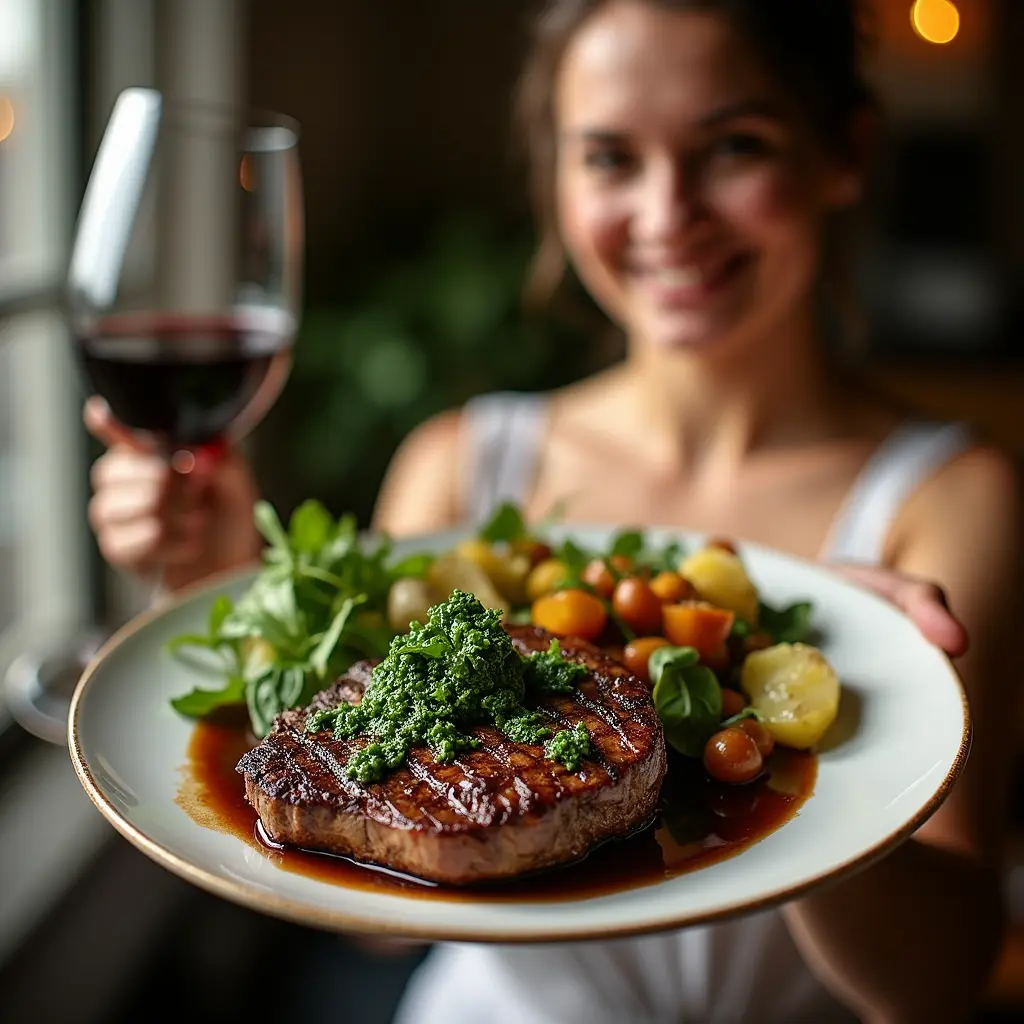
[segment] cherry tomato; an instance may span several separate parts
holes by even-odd
[[[594,559],[587,564],[581,575],[582,582],[588,585],[599,595],[607,599],[611,598],[614,588],[614,578],[602,559]]]
[[[552,558],[553,552],[549,545],[531,538],[521,538],[511,542],[509,546],[511,551],[516,554],[526,554],[532,566],[536,566],[548,559]]]
[[[662,571],[656,575],[650,584],[651,589],[662,602],[673,603],[692,598],[697,594],[691,583],[678,573],[671,571]]]
[[[772,754],[775,744],[775,738],[762,723],[752,718],[739,720],[735,727],[740,729],[753,739],[763,759],[767,759]]]
[[[541,562],[532,569],[526,579],[526,591],[529,599],[535,600],[558,589],[566,577],[568,571],[564,563],[554,558],[550,558]]]
[[[607,622],[607,613],[601,600],[588,592],[578,589],[566,589],[542,597],[535,601],[532,607],[531,617],[534,624],[543,628],[557,636],[576,636],[586,640],[595,640],[603,631]]]
[[[636,634],[643,636],[651,636],[660,632],[662,621],[662,604],[647,582],[640,577],[624,577],[616,584],[612,601],[613,610]]]
[[[742,711],[747,706],[747,702],[744,696],[736,690],[729,687],[722,687],[722,720],[728,719]]]
[[[737,548],[731,540],[725,538],[717,537],[711,539],[706,542],[705,547],[710,548],[717,548],[728,552],[734,555],[738,554]]]
[[[611,599],[615,587],[616,577],[610,570],[604,559],[597,558],[590,561],[585,568],[581,576],[582,581],[592,588],[598,595],[607,599]],[[614,555],[606,560],[619,575],[629,572],[632,568],[632,561],[624,555]]]
[[[718,781],[731,784],[740,784],[750,782],[759,775],[763,767],[763,758],[754,739],[745,732],[737,728],[730,727],[713,735],[706,744],[703,757],[704,766],[710,776]]]
[[[662,607],[664,634],[674,645],[695,647],[703,661],[717,664],[722,658],[726,639],[729,635],[735,618],[734,613],[703,602],[690,601],[676,604],[667,604]],[[727,653],[724,664],[728,662]]]
[[[774,642],[772,638],[766,633],[759,632],[751,634],[744,639],[743,644],[743,649],[745,654],[752,653],[773,646]]]
[[[624,647],[622,660],[628,670],[650,685],[649,660],[654,650],[669,644],[668,640],[663,637],[650,636],[635,639]]]

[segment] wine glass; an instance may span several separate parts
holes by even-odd
[[[187,474],[201,455],[215,459],[226,443],[245,435],[272,406],[287,378],[299,314],[302,266],[303,219],[297,123],[281,115],[249,113],[208,103],[170,100],[152,89],[132,88],[119,95],[100,145],[78,218],[68,276],[67,312],[82,367],[93,389],[107,400],[115,417],[163,455],[176,473]],[[3,678],[9,704],[24,727],[56,743],[65,737],[69,685],[98,641],[91,633],[26,650]]]
[[[258,422],[275,401],[287,377],[299,314],[302,265],[303,221],[297,123],[282,115],[254,113],[198,101],[171,100],[152,89],[130,88],[119,95],[97,153],[76,228],[68,278],[69,317],[82,367],[91,387],[108,402],[114,416],[166,457],[175,472],[188,473],[199,455],[215,458],[226,442],[240,438]]]

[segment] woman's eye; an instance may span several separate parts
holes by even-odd
[[[601,149],[588,151],[584,157],[585,166],[594,170],[606,173],[620,173],[628,169],[632,163],[632,157],[626,151],[614,149]]]
[[[747,158],[765,155],[769,149],[768,143],[762,137],[749,133],[732,133],[721,138],[714,143],[712,150],[714,155],[726,158]]]

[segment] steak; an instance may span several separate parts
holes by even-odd
[[[364,738],[337,740],[330,730],[304,731],[310,711],[359,701],[370,680],[373,662],[360,662],[304,709],[283,712],[264,741],[242,757],[236,769],[245,776],[246,794],[272,841],[346,856],[439,883],[461,885],[506,879],[580,858],[599,841],[633,832],[653,816],[667,767],[663,730],[646,685],[612,658],[584,640],[560,640],[563,656],[587,668],[574,694],[545,697],[535,705],[556,725],[573,726],[581,721],[590,732],[592,751],[575,773],[544,757],[543,746],[512,742],[495,728],[484,725],[471,729],[481,746],[461,753],[450,763],[436,764],[427,748],[411,749],[406,764],[375,784],[348,780],[344,769],[351,753],[366,742]],[[514,645],[521,655],[547,650],[553,636],[534,626],[507,626]]]

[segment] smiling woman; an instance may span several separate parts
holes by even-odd
[[[653,3],[664,12],[654,33],[675,31],[682,49],[665,46],[662,66],[647,44],[650,27],[642,4],[619,4],[619,17],[599,19],[587,34],[576,34],[581,23],[607,5],[589,0],[552,5],[538,28],[538,43],[524,73],[518,112],[532,161],[534,197],[544,236],[532,275],[535,299],[548,298],[565,272],[567,255],[575,258],[571,233],[582,228],[587,192],[580,199],[581,207],[563,207],[575,179],[590,179],[590,195],[626,181],[644,156],[635,150],[640,137],[655,125],[634,120],[643,110],[669,128],[661,137],[666,147],[683,147],[688,202],[682,216],[697,212],[702,201],[740,202],[769,214],[768,201],[781,199],[779,173],[808,155],[806,137],[792,132],[792,120],[809,122],[827,148],[856,164],[850,118],[870,105],[870,92],[855,67],[859,45],[851,10],[837,15],[834,5],[734,5],[747,31],[719,45],[715,2]],[[706,290],[736,270],[723,256],[715,266],[658,267],[651,286],[674,292],[677,299]],[[836,182],[836,205],[847,205],[857,197],[854,182]],[[671,15],[673,7],[707,15],[681,27]],[[579,73],[554,85],[562,59],[575,63]],[[659,186],[671,193],[685,184],[665,176],[667,162],[662,160]],[[616,70],[627,87],[608,92],[606,74]],[[590,104],[573,105],[573,120],[560,116],[567,105],[586,93]],[[743,167],[762,168],[760,189]],[[644,107],[652,87],[659,89],[657,105]],[[757,49],[751,62],[750,41],[757,39]],[[609,234],[614,226],[606,219],[603,226]],[[778,167],[773,177],[762,169]]]

